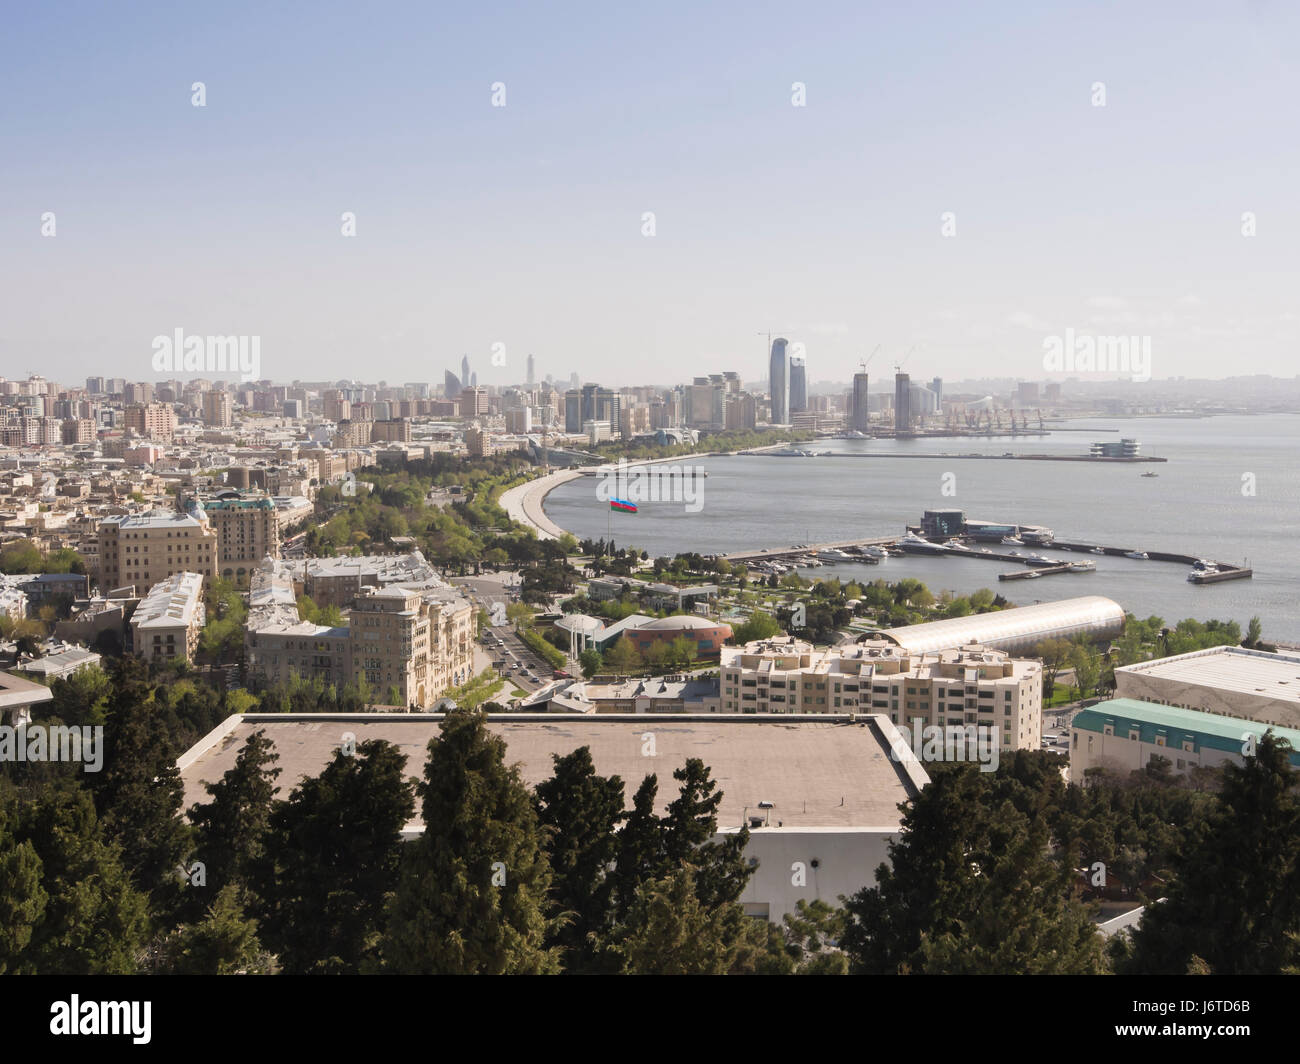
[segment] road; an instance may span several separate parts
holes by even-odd
[[[511,690],[518,688],[529,695],[552,680],[552,667],[523,641],[509,622],[486,627],[476,653],[476,668],[479,661],[478,654],[485,655],[483,668],[489,662],[506,678],[509,685],[497,694],[493,700],[509,700]],[[465,589],[477,604],[504,621],[504,611],[499,607],[494,612],[494,607],[518,600],[519,574],[503,572],[451,578],[452,583]],[[526,668],[536,679],[530,680],[523,674]],[[519,668],[511,668],[518,662]]]

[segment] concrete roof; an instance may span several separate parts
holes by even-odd
[[[859,716],[857,725],[843,717],[693,716],[511,714],[490,719],[489,730],[506,740],[508,761],[519,764],[523,781],[531,787],[553,775],[552,754],[567,754],[584,745],[590,747],[597,773],[622,777],[627,807],[646,774],[659,775],[658,808],[661,814],[678,793],[672,773],[693,756],[705,761],[723,793],[718,826],[740,826],[746,808],[755,814],[758,801],[773,801],[772,824],[780,820],[787,827],[898,827],[898,806],[928,780],[918,762],[900,763],[891,760],[887,717]],[[416,779],[422,774],[428,742],[438,734],[441,714],[362,715],[244,715],[206,751],[196,747],[181,759],[187,804],[209,800],[201,784],[217,780],[230,768],[249,733],[264,728],[280,756],[279,789],[285,794],[304,776],[318,773],[338,749],[344,732],[354,733],[357,743],[380,738],[398,745],[408,756],[407,775]],[[654,735],[655,757],[643,756],[646,732]]]
[[[1165,679],[1228,691],[1300,703],[1300,655],[1259,651],[1240,647],[1220,646],[1147,662],[1137,663],[1115,669],[1118,680],[1123,673]]]
[[[53,696],[49,688],[41,684],[24,679],[5,672],[0,672],[0,708],[10,708],[16,706],[25,706],[52,700]]]

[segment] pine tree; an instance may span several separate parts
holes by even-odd
[[[643,881],[663,877],[667,870],[667,862],[664,854],[663,835],[655,806],[657,795],[657,774],[648,774],[633,797],[633,808],[617,838],[617,852],[613,880],[614,912],[617,921],[625,918]]]
[[[107,841],[90,796],[81,787],[65,786],[49,787],[16,811],[11,804],[7,817],[14,826],[12,836],[19,847],[34,851],[40,867],[40,888],[47,899],[37,921],[31,927],[27,943],[11,966],[11,971],[70,975],[133,974],[148,932],[146,898],[134,888],[122,862],[120,848]]]
[[[17,812],[7,801],[0,804],[0,975],[21,971],[21,959],[28,949],[35,929],[42,920],[49,897],[41,885],[43,865],[31,841],[20,841],[15,835]]]
[[[262,941],[277,954],[286,973],[354,973],[360,971],[376,945],[385,908],[396,885],[402,846],[401,831],[413,814],[414,802],[404,770],[406,756],[393,744],[373,739],[359,744],[352,756],[340,750],[317,777],[305,779],[271,814],[271,849],[277,861],[273,904],[262,925]]]
[[[195,923],[183,926],[169,937],[158,966],[159,974],[202,975],[269,974],[272,969],[271,958],[262,948],[257,935],[257,921],[246,916],[245,900],[241,888],[229,883],[219,891],[203,919]]]
[[[1134,936],[1129,969],[1137,973],[1184,973],[1195,959],[1215,974],[1275,974],[1300,963],[1300,798],[1296,773],[1289,764],[1290,744],[1269,732],[1242,765],[1225,765],[1219,806],[1204,837],[1189,851],[1165,900],[1148,907]]]
[[[266,851],[277,778],[282,770],[272,766],[279,759],[273,743],[262,729],[250,735],[237,756],[235,764],[218,782],[203,784],[212,801],[191,807],[190,818],[197,831],[196,858],[205,864],[208,899],[230,884],[240,885],[247,893],[246,904],[253,911],[259,911],[261,898],[274,892],[274,868]]]
[[[669,868],[689,862],[696,866],[695,885],[702,904],[708,909],[739,899],[752,872],[742,855],[750,834],[747,827],[716,842],[710,841],[717,831],[717,812],[723,797],[702,760],[693,757],[680,769],[674,771],[674,777],[681,785],[678,797],[669,806],[662,823],[664,857]]]
[[[588,973],[603,970],[597,944],[608,928],[611,918],[613,880],[609,871],[619,849],[615,828],[625,818],[623,781],[617,776],[607,778],[596,775],[589,748],[585,746],[565,756],[554,755],[554,775],[536,787],[539,822],[547,834],[545,846],[552,873],[550,900],[559,925],[547,939],[547,945],[561,947],[564,971]]]
[[[122,859],[138,889],[149,895],[154,912],[170,912],[180,898],[180,877],[175,873],[190,849],[191,830],[180,816],[185,789],[175,762],[179,751],[158,726],[153,713],[153,694],[146,683],[144,665],[135,658],[123,658],[117,668],[104,736],[104,763],[101,772],[87,774],[87,785],[91,788],[106,838],[122,847]]]
[[[407,848],[382,947],[385,967],[393,972],[439,974],[538,974],[558,971],[558,950],[544,944],[549,929],[543,912],[551,878],[533,800],[514,766],[506,766],[504,741],[488,732],[486,715],[476,710],[451,710],[442,721],[441,734],[430,742],[424,780],[418,787],[423,803],[424,834]]]

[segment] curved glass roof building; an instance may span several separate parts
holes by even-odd
[[[1117,602],[1102,596],[1086,596],[909,626],[875,633],[914,653],[936,652],[975,643],[1010,652],[1026,652],[1046,638],[1068,638],[1083,634],[1096,639],[1110,638],[1123,632],[1125,611]]]

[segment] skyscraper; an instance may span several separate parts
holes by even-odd
[[[535,381],[535,360],[534,355],[530,353],[526,359],[526,384],[530,387],[534,385]]]
[[[910,375],[903,373],[896,373],[895,382],[895,401],[894,406],[895,428],[896,433],[907,433],[911,431],[912,423],[911,408]]]
[[[790,366],[787,351],[787,339],[778,338],[772,342],[770,361],[770,380],[769,391],[771,398],[771,424],[788,424],[790,419],[789,393],[790,389]]]
[[[851,428],[856,431],[867,432],[869,427],[868,374],[864,372],[854,373],[853,382],[852,404],[850,412]]]
[[[941,403],[943,392],[943,385],[942,378],[936,377],[932,379],[930,389]]]
[[[790,415],[808,410],[805,358],[801,356],[792,356],[789,361],[790,368],[789,407]]]
[[[449,370],[444,373],[444,389],[445,397],[449,399],[456,399],[459,395],[462,389],[462,381],[451,371]]]
[[[467,354],[462,356],[460,379],[463,386],[470,386],[470,368]]]

